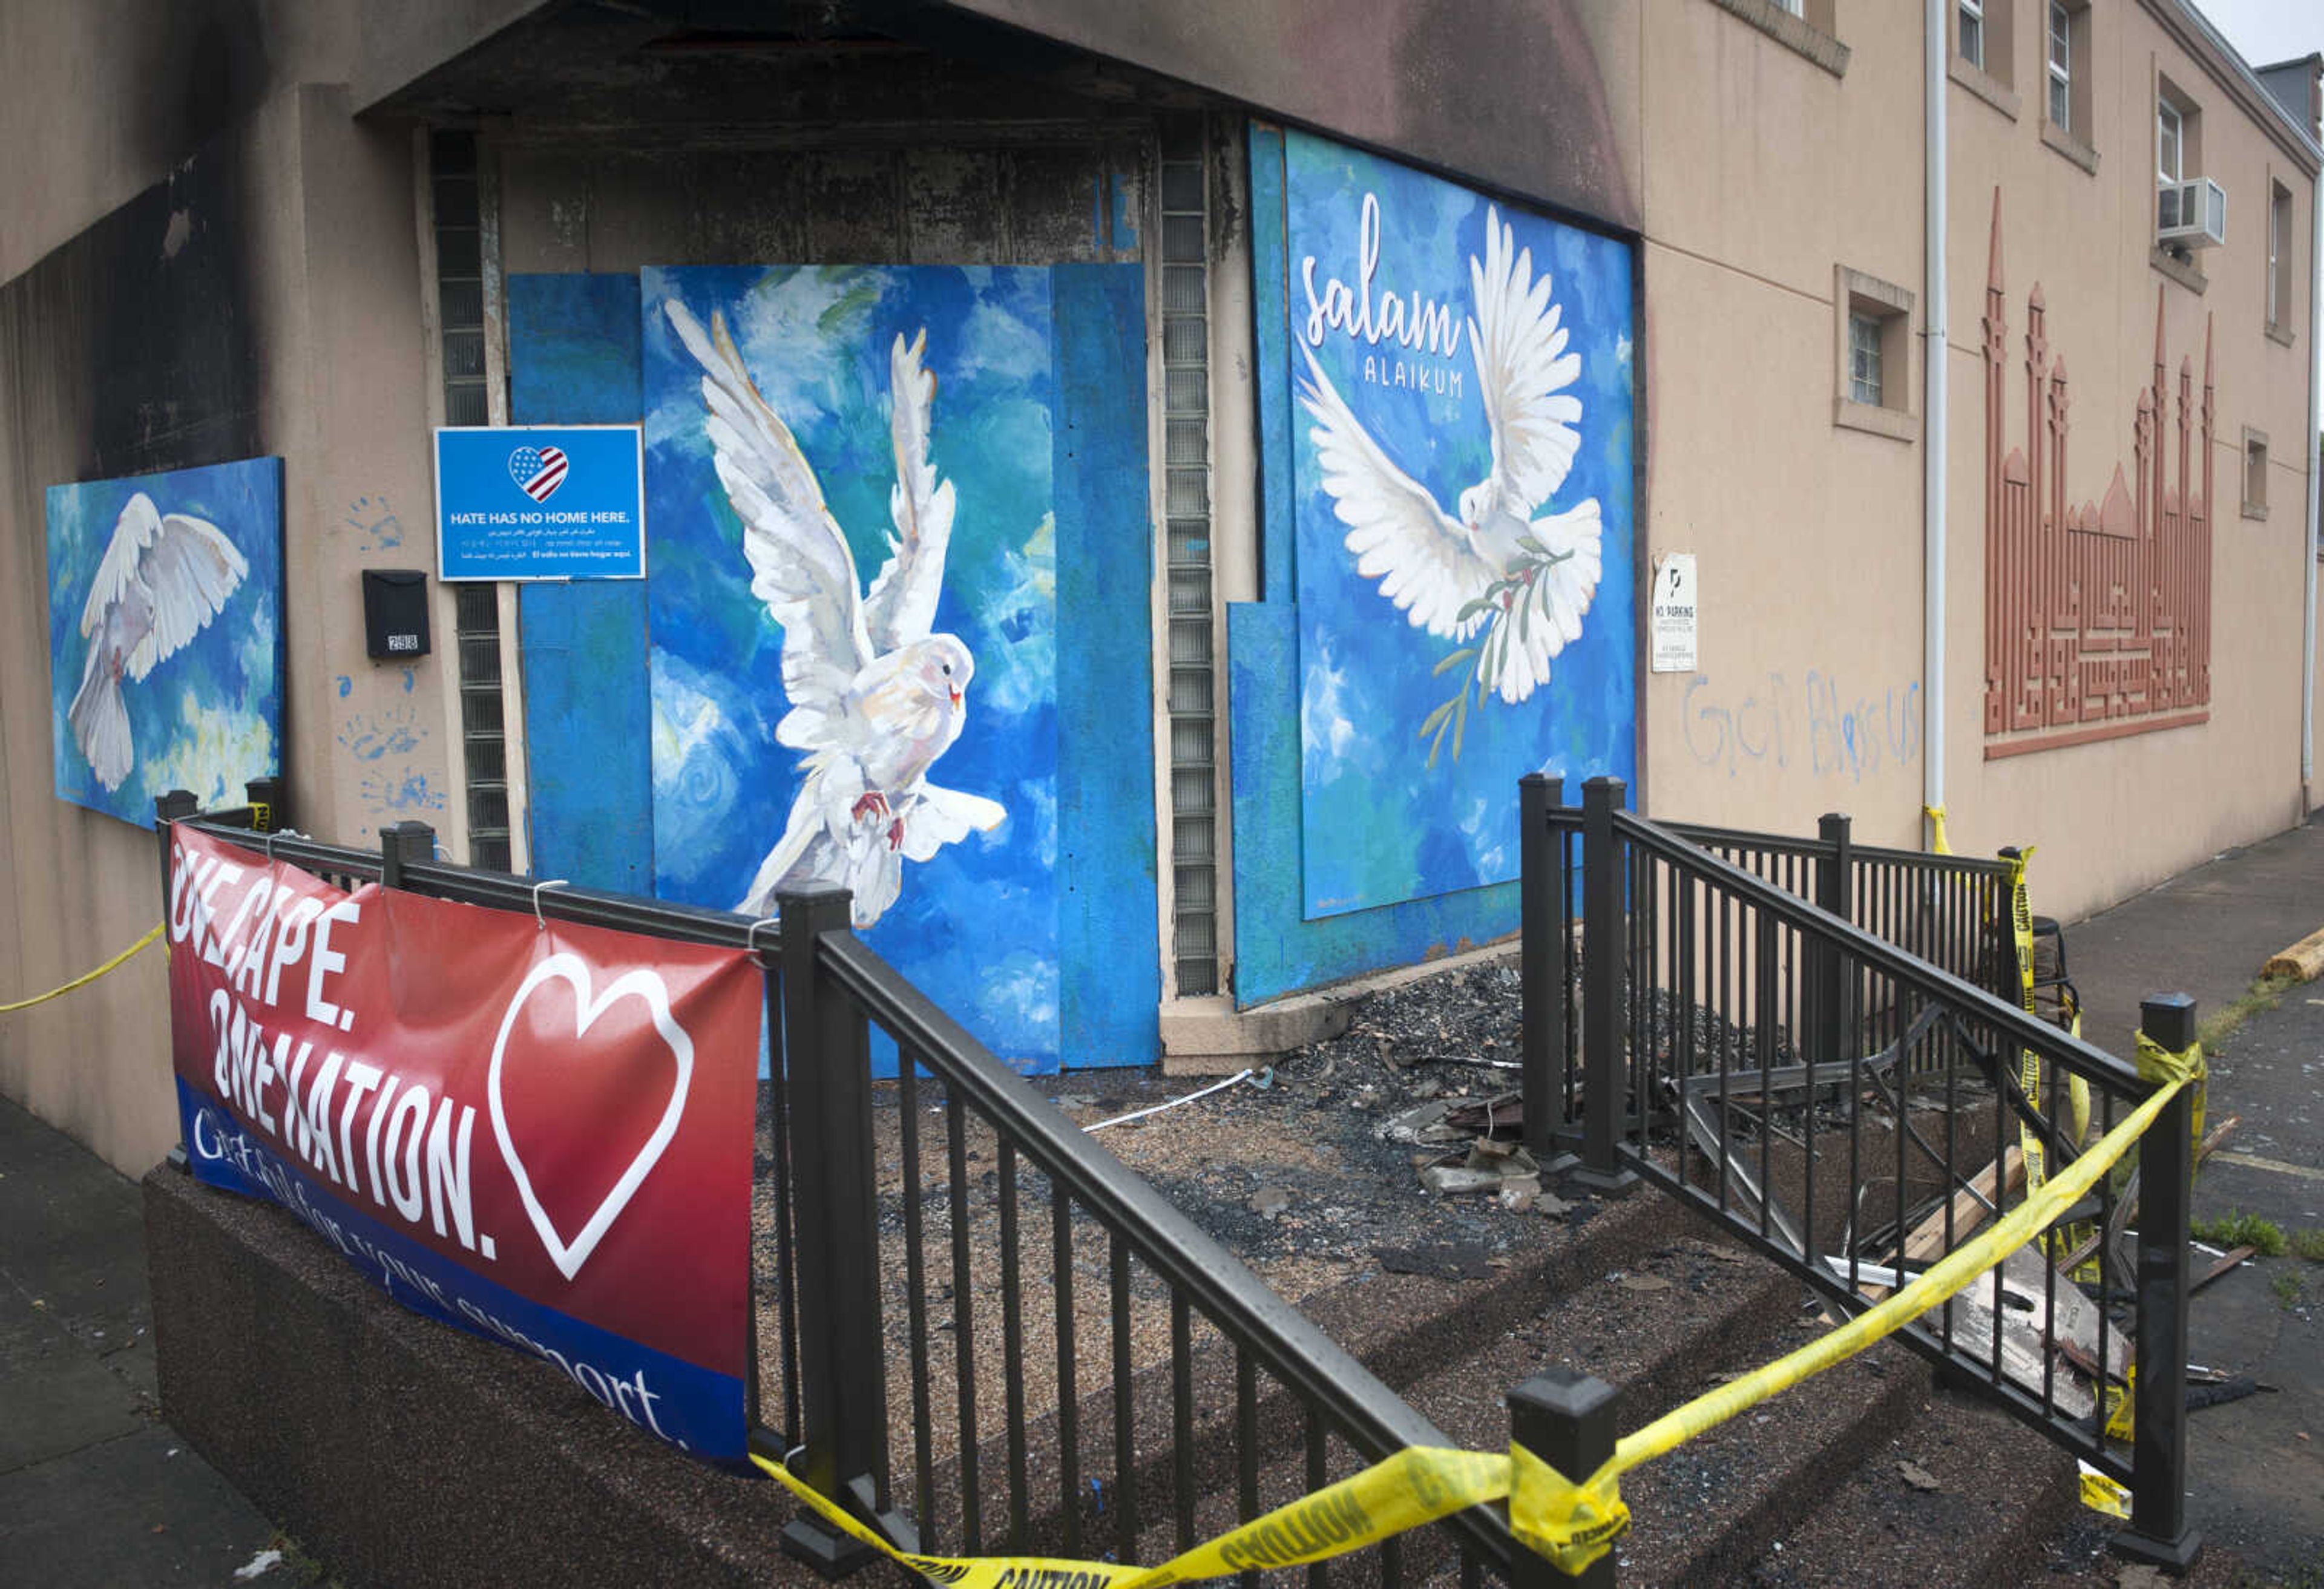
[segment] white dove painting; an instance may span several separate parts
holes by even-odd
[[[1527,771],[1631,776],[1635,761],[1631,496],[1631,271],[1628,247],[1354,150],[1291,133],[1283,151],[1286,423],[1295,518],[1301,684],[1303,871],[1310,918],[1449,893],[1515,877],[1515,784]]]
[[[669,269],[643,272],[657,886],[665,896],[771,915],[782,887],[826,883],[851,891],[855,926],[939,997],[948,974],[973,990],[962,1005],[1006,1003],[997,1025],[1033,1053],[1054,1050],[1056,998],[1055,574],[1046,272],[1029,271],[857,267],[790,270]]]
[[[244,781],[278,771],[281,712],[281,474],[279,460],[262,459],[135,478],[53,487],[48,493],[52,681],[56,709],[56,787],[60,796],[144,826],[152,822],[154,796],[174,787],[189,788],[207,804],[239,797]]]

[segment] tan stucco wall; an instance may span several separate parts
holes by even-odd
[[[2021,19],[2008,73],[2022,95],[2015,120],[1968,88],[1950,84],[1948,512],[1945,786],[1957,849],[2034,843],[2036,908],[2071,918],[2300,819],[2299,715],[2310,330],[2304,285],[2290,348],[2263,335],[2267,182],[2282,181],[2295,195],[2296,272],[2308,270],[2311,179],[2142,5],[2096,9],[2089,71],[2096,176],[2043,142],[2041,35]],[[1803,832],[1827,809],[1849,812],[1860,840],[1916,846],[1925,767],[1918,717],[1923,635],[1923,444],[1836,427],[1835,265],[1869,273],[1915,293],[1914,334],[1923,328],[1922,53],[1917,8],[1848,7],[1840,23],[1851,57],[1839,78],[1717,5],[1663,0],[1641,8],[1646,160],[1646,562],[1669,551],[1698,554],[1702,615],[1699,675],[1644,675],[1646,804],[1652,813]],[[2216,397],[2210,721],[2207,725],[1986,761],[1983,726],[1985,635],[1984,387],[1980,329],[1995,187],[2002,193],[2009,317],[2008,434],[2023,441],[2024,292],[2038,278],[2047,299],[2049,343],[2071,372],[2070,501],[2100,498],[2118,458],[2129,473],[2137,391],[2151,377],[2157,287],[2162,287],[2171,367],[2191,355],[2200,400],[2205,316],[2215,317]],[[2158,70],[2201,102],[2204,170],[2229,192],[2228,242],[2200,257],[2209,287],[2198,296],[2151,265],[2153,94]],[[2240,450],[2246,424],[2269,435],[2273,469],[2266,520],[2240,516]],[[1853,707],[1858,756],[1840,735]]]
[[[281,84],[344,75],[355,33],[354,5],[345,0],[78,0],[58,5],[39,1],[0,6],[0,60],[10,63],[10,92],[0,96],[0,148],[10,152],[5,226],[0,226],[0,282],[15,278],[39,258],[164,176],[211,133],[238,120]]]
[[[1644,805],[1650,814],[1792,832],[1811,832],[1822,812],[1848,812],[1864,842],[1912,843],[1920,798],[1920,448],[1911,442],[1833,426],[1836,264],[1918,292],[1922,250],[1917,17],[1904,8],[1864,8],[1850,14],[1848,70],[1841,78],[1713,5],[1660,3],[1641,9],[1647,226],[1643,248],[1646,484],[1641,570],[1668,552],[1693,552],[1701,584],[1697,672],[1642,675]]]
[[[2042,143],[2039,104],[2031,94],[2015,123],[1959,87],[1950,90],[1955,178],[1950,197],[1951,366],[1950,736],[1946,784],[1957,845],[1966,850],[2034,842],[2037,908],[2070,918],[2135,892],[2223,849],[2280,830],[2303,817],[2299,752],[2309,375],[2315,355],[2303,292],[2290,348],[2264,336],[2265,197],[2271,174],[2294,191],[2297,270],[2306,278],[2312,180],[2143,5],[2126,5],[2093,16],[2090,142],[2100,160],[2094,177]],[[2190,359],[2200,404],[2207,320],[2212,335],[2215,395],[2209,722],[1988,762],[1982,731],[1984,565],[1981,326],[1995,180],[2000,188],[2009,324],[2009,433],[2023,439],[2025,293],[2037,280],[2046,299],[2048,343],[2070,371],[2072,428],[2065,486],[2073,502],[2100,498],[2117,462],[2131,473],[2137,390],[2151,381],[2159,289],[2174,414],[2164,432],[2177,483],[2175,388],[2180,360]],[[2202,169],[2228,193],[2227,243],[2198,255],[2209,286],[2198,294],[2152,265],[2153,97],[2158,71],[2200,103]],[[2240,516],[2243,426],[2271,436],[2271,512],[2264,522]],[[2015,82],[2039,83],[2041,40],[2019,30]]]
[[[284,458],[286,740],[292,820],[318,836],[361,843],[383,818],[438,813],[392,809],[391,797],[412,777],[447,790],[438,667],[449,665],[447,634],[405,691],[401,669],[376,669],[364,659],[356,569],[370,563],[431,566],[425,372],[409,133],[351,122],[345,89],[324,86],[346,70],[352,13],[342,5],[260,7],[266,69],[251,102],[202,147],[239,172],[243,266],[231,311],[249,322],[257,355],[257,450]],[[44,490],[84,475],[93,413],[136,395],[97,389],[94,372],[22,368],[0,391],[0,1000],[58,985],[132,941],[160,915],[158,858],[151,834],[54,797],[50,700]],[[0,198],[0,240],[11,278],[178,167],[195,149],[75,137],[106,96],[101,32],[168,32],[158,3],[6,9],[8,59],[40,61],[0,114],[60,147],[38,179],[10,182]],[[161,955],[151,950],[122,970],[62,1000],[0,1018],[0,1089],[133,1173],[149,1165],[176,1140]],[[12,347],[32,363],[71,358],[73,326],[24,323],[11,327]],[[401,550],[381,551],[370,504],[392,503],[407,537]],[[96,317],[118,309],[103,293],[135,290],[134,280],[107,279],[74,312]],[[410,748],[369,761],[350,748],[365,732]],[[155,62],[152,91],[166,101],[171,76]],[[218,458],[169,460],[167,437],[145,444],[170,465]]]

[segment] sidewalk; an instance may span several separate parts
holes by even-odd
[[[2312,1583],[2324,1576],[2324,1267],[2288,1256],[2250,1262],[2196,1293],[2190,1305],[2190,1360],[2255,1378],[2274,1391],[2190,1415],[2189,1520],[2204,1531],[2209,1547],[2235,1552],[2263,1583]],[[2178,990],[2196,997],[2199,1021],[2209,1024],[2246,995],[2265,960],[2324,923],[2324,824],[2307,825],[2222,856],[2064,931],[2070,971],[2085,1003],[2084,1036],[2126,1057],[2143,997]],[[2239,1116],[2244,1123],[2199,1177],[2193,1202],[2198,1219],[2255,1212],[2291,1232],[2324,1226],[2324,981],[2289,987],[2275,1007],[2256,1010],[2209,1048],[2209,1121]],[[2039,859],[2031,877],[2039,910]]]
[[[278,1541],[275,1528],[160,1420],[146,1294],[142,1206],[137,1188],[76,1143],[0,1098],[0,1557],[10,1580],[69,1589],[177,1582],[223,1585]],[[2190,1514],[2209,1538],[2270,1578],[2310,1583],[2324,1562],[2324,1269],[2291,1257],[2251,1265],[2226,1276],[2193,1300],[2190,1340],[2195,1359],[2280,1386],[2280,1392],[2194,1414]],[[2066,930],[2070,969],[2085,1001],[2085,1033],[2104,1048],[2127,1054],[2142,997],[2165,990],[2190,993],[2207,1018],[2242,997],[2265,959],[2324,923],[2324,826],[2307,826],[2226,855]],[[2269,1165],[2324,1166],[2324,982],[2289,989],[2279,1009],[2253,1015],[2212,1056],[2211,1118],[2240,1114],[2246,1125],[2197,1187],[2200,1217],[2239,1207],[2292,1227],[2324,1227],[2324,1181]],[[311,1581],[316,1567],[293,1557],[251,1580],[264,1586]]]
[[[271,1546],[276,1529],[160,1420],[147,1294],[142,1203],[136,1186],[75,1143],[6,1099],[0,1099],[0,1558],[8,1582],[67,1588],[168,1584],[234,1584],[234,1573]],[[300,1575],[286,1563],[256,1580],[269,1585],[298,1582]]]

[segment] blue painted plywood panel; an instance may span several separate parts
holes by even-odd
[[[534,875],[642,895],[654,892],[645,586],[637,581],[525,585],[519,596],[530,782],[529,831]],[[635,423],[641,408],[639,288],[632,275],[513,275],[508,281],[512,418],[518,424]]]
[[[1157,1003],[1159,996],[1150,621],[1152,533],[1148,518],[1143,271],[1137,265],[1073,265],[1052,271],[1058,418],[1053,468],[1057,530],[1061,1012],[1063,1062],[1071,1067],[1149,1064],[1158,1057]]]

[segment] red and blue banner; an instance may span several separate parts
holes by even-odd
[[[369,886],[348,895],[310,874],[180,826],[173,834],[169,934],[174,1068],[183,1137],[198,1180],[283,1205],[405,1307],[541,1356],[608,1408],[656,1436],[706,1459],[742,1460],[746,1453],[752,1163],[761,1001],[757,969],[746,953],[512,914]]]

